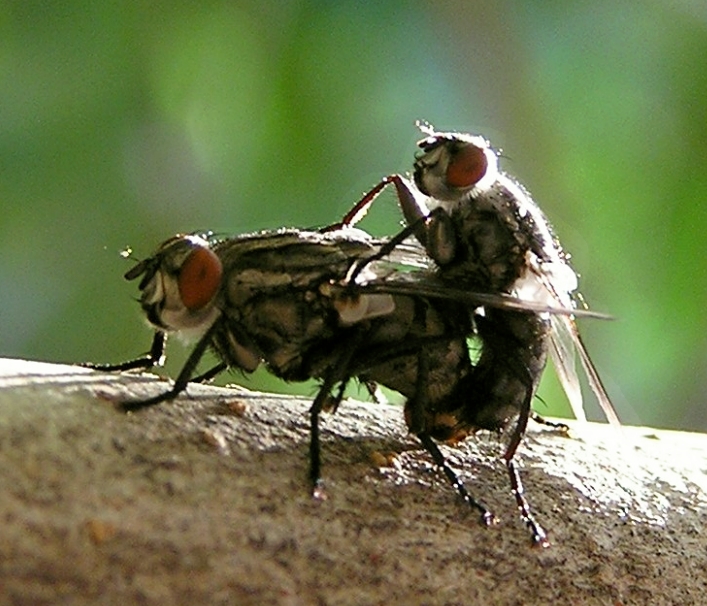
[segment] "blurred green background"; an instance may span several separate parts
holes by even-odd
[[[129,244],[142,257],[173,233],[205,229],[233,233],[284,226],[320,226],[334,221],[386,173],[410,170],[418,134],[413,121],[423,117],[439,128],[484,133],[505,155],[504,167],[525,183],[550,218],[581,276],[581,289],[592,308],[616,315],[617,322],[581,321],[583,336],[624,422],[707,430],[706,234],[707,222],[707,4],[697,2],[561,1],[472,2],[203,1],[199,2],[0,2],[0,355],[60,362],[123,361],[147,350],[151,336],[134,301],[137,286],[121,279],[131,264],[117,254]],[[395,233],[400,221],[393,194],[389,193],[362,226],[379,235]],[[551,373],[546,373],[539,411],[566,415],[568,406]],[[287,384],[261,376],[239,379],[245,386],[289,390]],[[172,343],[172,374],[184,356],[183,346]]]

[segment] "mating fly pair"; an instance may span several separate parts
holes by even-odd
[[[285,230],[220,240],[206,236],[176,236],[126,274],[127,279],[141,278],[141,305],[156,331],[150,356],[107,369],[151,367],[161,358],[167,332],[197,333],[198,341],[171,390],[149,400],[122,404],[128,411],[175,398],[193,380],[199,360],[210,347],[222,362],[199,378],[206,379],[229,367],[251,372],[262,362],[276,375],[287,380],[321,379],[322,383],[311,410],[310,475],[316,493],[320,491],[319,412],[332,401],[336,407],[350,378],[375,382],[397,390],[407,398],[405,416],[408,425],[467,502],[481,512],[486,524],[494,519],[490,511],[469,495],[432,440],[458,440],[479,429],[499,431],[516,421],[504,454],[518,508],[537,545],[547,545],[546,533],[531,516],[513,459],[527,425],[532,400],[550,349],[556,360],[577,415],[581,416],[581,393],[571,362],[573,346],[578,351],[591,383],[608,415],[614,412],[575,329],[574,316],[595,314],[575,309],[571,294],[577,282],[542,213],[522,187],[498,170],[497,156],[481,137],[428,131],[415,165],[414,184],[397,174],[383,180],[339,224],[322,233]],[[386,184],[394,183],[408,227],[389,241],[375,241],[351,229]],[[480,346],[480,354],[471,362],[468,341],[472,337]],[[403,241],[413,234],[427,253]]]

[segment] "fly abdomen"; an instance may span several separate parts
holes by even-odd
[[[504,428],[511,419],[529,407],[538,385],[547,360],[549,332],[549,321],[536,314],[488,309],[483,317],[477,317],[477,331],[483,343],[481,356],[475,366],[471,381],[473,386],[468,393],[469,405],[465,407],[460,419],[473,427],[495,430]]]

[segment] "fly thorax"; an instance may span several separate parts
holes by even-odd
[[[228,272],[226,289],[228,302],[231,307],[237,309],[264,292],[286,291],[293,286],[293,277],[285,271],[272,271],[265,268],[261,269],[249,268],[241,270]]]
[[[514,215],[497,202],[495,194],[480,197],[469,194],[451,213],[451,222],[455,226],[457,242],[453,271],[465,283],[487,290],[502,292],[507,292],[521,274],[523,268],[525,253],[524,247],[517,237],[518,227]]]

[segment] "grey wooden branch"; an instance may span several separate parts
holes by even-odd
[[[497,527],[484,528],[437,473],[415,440],[406,435],[399,407],[346,401],[337,414],[323,418],[323,458],[328,500],[315,502],[307,491],[308,400],[194,385],[178,401],[129,415],[116,411],[113,401],[156,394],[167,385],[150,375],[110,375],[73,367],[0,359],[1,520],[0,602],[18,604],[80,604],[137,603],[162,604],[703,604],[707,579],[707,539],[704,533],[707,439],[701,435],[625,427],[621,435],[602,425],[573,426],[569,437],[535,426],[519,451],[526,494],[539,520],[550,530],[553,545],[547,549],[532,548],[513,504],[497,438],[479,435],[444,451],[473,494],[487,503],[502,521]]]

